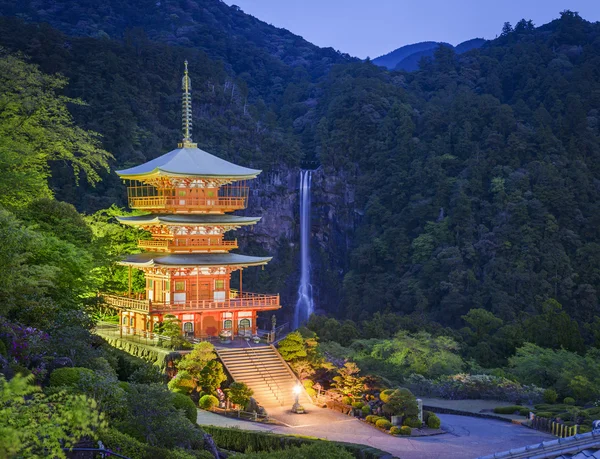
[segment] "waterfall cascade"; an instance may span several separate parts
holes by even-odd
[[[301,170],[300,175],[300,256],[301,261],[300,266],[300,282],[298,290],[298,297],[295,309],[294,318],[294,329],[307,322],[309,317],[314,312],[314,305],[312,293],[312,286],[310,282],[310,252],[309,248],[310,230],[311,227],[310,222],[311,215],[310,211],[311,197],[310,191],[311,185],[311,170]]]

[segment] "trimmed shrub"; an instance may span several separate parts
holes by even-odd
[[[563,403],[567,405],[574,405],[575,403],[575,399],[571,397],[566,397],[565,399],[564,397]]]
[[[426,425],[427,423],[430,415],[434,414],[433,412],[425,410],[423,410],[423,415],[422,413],[423,421]]]
[[[382,391],[379,396],[380,400],[384,403],[388,403],[389,399],[391,395],[395,390],[396,389],[387,389],[383,391]]]
[[[403,425],[406,426],[413,428],[420,428],[422,427],[422,423],[417,417],[409,416],[411,417],[406,417],[403,421]]]
[[[183,394],[179,393],[172,393],[173,406],[177,409],[182,409],[184,412],[186,417],[195,425],[197,421],[197,409],[195,403],[187,396]]]
[[[189,452],[179,449],[174,449],[170,450],[165,448],[155,447],[149,445],[141,442],[131,436],[124,434],[113,428],[107,428],[99,432],[99,438],[106,448],[132,459],[207,459],[213,457],[208,452],[195,450]]]
[[[316,397],[317,393],[317,392],[313,387],[313,381],[309,380],[304,380],[302,383],[308,395],[312,398]]]
[[[370,423],[374,424],[378,419],[383,419],[379,416],[375,415],[369,415],[367,416],[366,416],[365,420]]]
[[[209,410],[219,404],[219,400],[215,396],[206,394],[208,395],[206,395],[202,396],[199,401],[199,407],[206,410]]]
[[[412,434],[412,430],[411,427],[407,426],[403,426],[401,427],[400,428],[400,435],[406,436],[410,436]]]
[[[359,401],[356,401],[351,403],[352,407],[356,409],[361,409],[363,406],[363,402]]]
[[[176,374],[174,378],[169,381],[168,386],[169,390],[187,395],[191,394],[196,387],[197,383],[189,372],[184,370],[181,370]]]
[[[315,444],[330,443],[323,440],[310,437],[292,436],[273,434],[269,432],[248,431],[223,427],[209,426],[203,426],[202,429],[206,432],[210,434],[218,447],[227,450],[239,452],[280,451],[295,447],[299,447],[304,444]],[[369,446],[347,443],[330,442],[350,452],[357,459],[379,459],[385,457],[390,457],[388,453]],[[308,455],[305,457],[328,457],[326,456],[312,456]]]
[[[390,429],[390,434],[395,435],[399,435],[401,431],[401,428],[397,426],[392,426]]]
[[[511,405],[509,406],[503,406],[494,408],[494,413],[501,414],[513,414],[523,409],[527,408],[519,405]]]
[[[370,406],[367,404],[366,404],[362,406],[361,411],[363,416],[366,416],[370,414],[371,410]]]
[[[392,426],[391,422],[386,419],[378,419],[375,424],[378,427],[387,430],[389,430]]]
[[[342,403],[347,405],[351,405],[352,403],[352,399],[350,397],[346,396],[345,396],[343,397],[342,398]]]
[[[528,408],[524,408],[520,410],[519,409],[519,414],[522,416],[528,417],[531,410]]]
[[[436,415],[432,413],[432,414],[429,415],[427,422],[427,426],[430,428],[435,429],[439,429],[441,425],[441,421],[440,418]]]
[[[553,389],[546,389],[543,394],[543,398],[544,402],[548,404],[553,404],[557,402],[558,396],[557,392]]]
[[[94,371],[87,368],[78,367],[66,368],[60,368],[53,371],[50,376],[50,386],[56,387],[59,386],[73,386],[79,383],[84,376],[88,377],[93,378],[95,375]]]
[[[549,412],[541,411],[539,412],[537,412],[534,414],[538,417],[546,418],[550,419],[555,417],[554,416],[553,413]]]

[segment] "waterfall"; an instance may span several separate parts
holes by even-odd
[[[309,248],[310,228],[310,219],[311,215],[310,210],[311,197],[310,193],[311,181],[311,170],[301,170],[300,175],[300,274],[300,282],[298,290],[298,297],[295,309],[294,318],[294,329],[307,322],[309,317],[314,312],[314,306],[312,292],[312,286],[310,282],[310,252]]]

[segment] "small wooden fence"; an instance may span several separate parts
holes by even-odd
[[[248,420],[258,422],[268,422],[270,419],[268,415],[260,414],[256,412],[250,412],[229,408],[221,408],[215,407],[210,410],[216,413],[230,417]]]
[[[531,427],[536,430],[550,433],[560,438],[563,438],[573,436],[579,433],[579,425],[568,426],[564,424],[555,421],[551,419],[547,418],[540,417],[533,415],[531,422]]]

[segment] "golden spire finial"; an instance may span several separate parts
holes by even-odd
[[[184,75],[182,81],[182,117],[183,139],[182,143],[179,144],[180,148],[192,148],[196,147],[196,144],[192,142],[192,116],[191,93],[191,81],[188,75],[188,61],[184,60]]]

